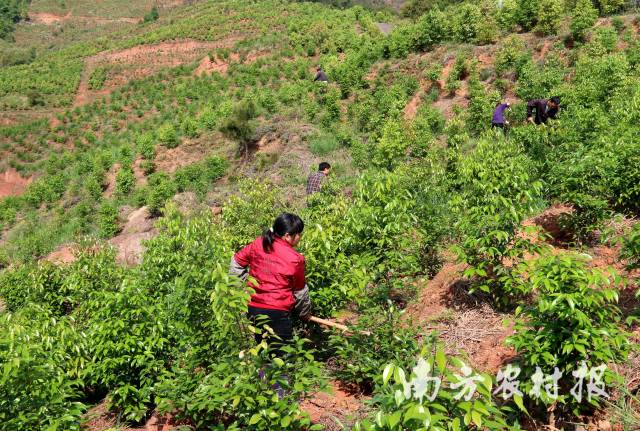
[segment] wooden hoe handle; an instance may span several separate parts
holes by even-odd
[[[315,316],[311,316],[308,320],[325,326],[335,328],[341,330],[345,332],[353,332],[345,325],[328,320],[320,318]],[[371,335],[370,331],[358,331],[364,335]]]

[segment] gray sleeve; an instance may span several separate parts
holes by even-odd
[[[246,280],[248,276],[248,268],[243,267],[238,263],[237,262],[233,256],[231,259],[229,270],[229,275],[237,277],[244,281],[246,281]]]
[[[300,290],[294,292],[295,304],[294,308],[296,313],[301,317],[305,317],[311,314],[311,303],[309,295],[309,290],[308,285],[305,284],[304,288]]]

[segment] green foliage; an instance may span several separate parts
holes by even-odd
[[[526,30],[530,30],[534,28],[537,23],[538,14],[540,9],[539,8],[540,0],[517,0],[517,9],[516,16],[517,22],[522,28]]]
[[[216,181],[224,175],[228,164],[225,159],[216,156],[212,156],[200,162],[185,166],[177,169],[174,175],[174,179],[178,192],[190,191],[194,191],[202,198],[212,183]]]
[[[549,35],[556,34],[562,21],[564,12],[564,4],[563,0],[538,0],[538,10],[537,21],[535,29],[538,32],[544,35]]]
[[[99,231],[98,233],[101,238],[110,238],[116,235],[119,231],[118,222],[118,207],[114,202],[107,200],[103,201],[98,210],[98,227]]]
[[[359,317],[358,324],[353,326],[351,334],[338,334],[330,336],[329,345],[332,350],[332,356],[335,365],[334,374],[342,381],[356,384],[366,392],[371,392],[385,365],[391,362],[401,365],[408,365],[407,360],[412,360],[418,353],[419,348],[416,339],[418,330],[407,325],[401,326],[401,313],[392,306],[372,308]],[[371,343],[372,338],[376,339],[376,343]]]
[[[108,75],[108,69],[105,67],[98,67],[90,74],[88,85],[90,90],[98,90],[102,89],[107,79]]]
[[[476,148],[468,155],[461,158],[457,167],[457,178],[461,192],[453,203],[458,212],[458,220],[457,227],[462,237],[457,251],[459,260],[470,266],[465,271],[465,276],[469,277],[475,282],[471,290],[478,289],[489,294],[500,304],[507,305],[522,292],[511,289],[512,267],[505,264],[505,260],[517,261],[537,248],[533,242],[519,234],[521,223],[541,201],[542,184],[534,179],[532,162],[515,143],[496,137],[480,139]]]
[[[601,14],[605,15],[613,13],[619,10],[624,6],[625,2],[624,0],[596,0],[596,3],[599,9]]]
[[[273,360],[269,357],[265,342],[238,355],[221,358],[204,373],[200,372],[194,376],[189,376],[188,386],[175,388],[173,380],[159,387],[160,396],[169,396],[160,404],[168,410],[177,410],[178,417],[189,419],[199,428],[218,429],[221,423],[225,423],[225,429],[236,430],[244,429],[266,431],[276,429],[283,430],[320,429],[316,426],[312,426],[308,415],[300,409],[298,401],[303,394],[317,386],[320,376],[320,368],[314,360],[312,352],[306,349],[302,340],[296,340],[292,345],[284,348],[288,355],[284,360],[279,358]]]
[[[165,123],[157,129],[157,138],[160,143],[168,148],[176,148],[179,144],[179,139],[177,133],[173,124],[169,123]]]
[[[247,99],[242,101],[233,107],[233,111],[230,117],[220,126],[220,131],[229,139],[236,141],[239,146],[239,153],[248,154],[249,144],[255,131],[255,125],[253,121],[257,114],[256,107],[252,99]]]
[[[595,23],[598,17],[598,12],[593,5],[592,0],[577,0],[576,5],[574,9],[570,26],[571,31],[574,38],[579,41],[583,41],[587,32]]]
[[[159,19],[159,14],[158,10],[156,6],[153,6],[149,13],[145,14],[143,18],[143,22],[146,23],[156,21]]]
[[[632,269],[640,268],[640,224],[635,224],[631,232],[627,236],[623,238],[621,254],[621,258],[626,259],[627,261],[627,268],[631,270]]]
[[[332,134],[320,134],[311,137],[310,145],[310,149],[313,154],[321,156],[326,155],[330,153],[339,148],[340,143],[338,141]]]
[[[424,349],[411,373],[405,372],[403,368],[394,363],[388,364],[382,372],[382,383],[379,393],[375,395],[374,402],[378,409],[375,418],[357,423],[354,427],[353,431],[381,431],[422,430],[426,429],[443,430],[481,429],[492,430],[515,430],[520,429],[518,425],[509,425],[505,418],[506,409],[502,410],[493,403],[491,398],[493,382],[490,375],[477,373],[459,359],[446,357],[442,350],[438,349],[432,352]],[[463,379],[470,376],[474,377],[477,388],[476,396],[472,399],[467,400],[463,397],[455,398],[459,391],[450,386],[460,384]]]
[[[0,39],[10,39],[15,23],[23,19],[27,19],[27,11],[31,0],[6,0],[0,7]]]
[[[154,160],[156,153],[153,133],[147,132],[138,136],[136,142],[140,155],[146,160]]]
[[[74,370],[73,359],[77,353],[84,354],[86,340],[84,336],[73,329],[73,322],[67,319],[57,319],[50,315],[47,310],[32,306],[16,314],[0,313],[0,360],[4,365],[0,370],[0,418],[5,429],[24,431],[38,429],[80,431],[80,417],[86,408],[80,401],[80,389],[82,381]]]
[[[502,74],[508,71],[515,70],[518,62],[525,52],[525,45],[523,40],[517,35],[511,35],[504,39],[496,53],[495,60],[495,69],[498,74]]]
[[[522,269],[521,288],[535,293],[537,298],[534,303],[517,308],[517,314],[521,318],[516,322],[515,333],[507,340],[522,357],[524,375],[532,375],[538,366],[545,375],[551,375],[555,366],[563,373],[559,387],[572,387],[574,383],[572,375],[583,363],[590,367],[619,363],[625,359],[630,348],[628,334],[620,328],[620,311],[616,305],[619,293],[615,287],[618,282],[614,274],[588,268],[583,256],[570,254],[552,255],[542,256],[530,265]],[[598,406],[600,399],[596,396],[582,404],[567,394],[561,394],[557,402],[576,413],[585,409],[585,405]],[[616,378],[615,372],[605,369],[603,381],[610,385]],[[541,401],[547,405],[554,402],[543,391]],[[523,392],[531,391],[531,381],[522,386]]]
[[[123,197],[128,195],[132,192],[135,187],[135,178],[133,170],[130,166],[121,166],[116,175],[116,179],[115,192],[117,196]]]
[[[411,139],[407,134],[406,128],[400,121],[394,120],[390,120],[384,126],[380,140],[376,143],[373,154],[373,160],[374,165],[391,170],[392,170],[405,159],[407,150],[411,143]]]

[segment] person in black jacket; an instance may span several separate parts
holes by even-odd
[[[327,76],[320,66],[318,66],[316,75],[314,79],[314,82],[319,81],[319,82],[328,83],[328,78]]]
[[[537,124],[545,124],[549,118],[555,118],[560,108],[560,98],[556,96],[549,99],[535,99],[528,102],[527,107],[527,121]]]

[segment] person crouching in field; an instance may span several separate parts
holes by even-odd
[[[296,313],[300,318],[305,320],[310,316],[311,306],[308,287],[305,282],[305,258],[294,249],[300,240],[304,227],[302,219],[296,215],[285,212],[276,218],[272,228],[266,231],[259,237],[234,255],[231,262],[230,273],[245,280],[247,273],[254,280],[247,283],[255,292],[251,297],[248,309],[248,316],[257,327],[262,327],[266,324],[272,329],[278,339],[270,342],[277,356],[282,356],[281,346],[290,342],[293,337],[292,313]],[[262,342],[262,333],[255,333],[256,344]]]
[[[498,128],[504,130],[507,125],[508,127],[508,122],[505,118],[505,111],[510,108],[510,104],[507,102],[503,102],[505,103],[500,103],[495,107],[492,118],[492,125],[491,123],[492,128]]]

